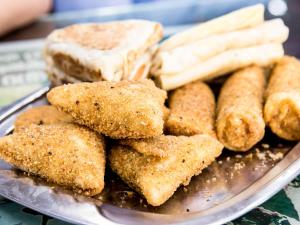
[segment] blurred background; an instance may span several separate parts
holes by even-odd
[[[0,0],[1,5],[0,10],[0,108],[5,106],[15,100],[43,86],[48,85],[47,77],[44,71],[44,64],[42,58],[43,39],[54,29],[59,28],[75,23],[100,22],[133,18],[153,20],[160,22],[165,26],[165,37],[196,24],[245,6],[262,3],[266,6],[266,18],[282,17],[290,30],[289,40],[285,44],[285,49],[287,53],[295,56],[300,57],[300,0],[294,0],[182,0],[80,0],[6,0]]]

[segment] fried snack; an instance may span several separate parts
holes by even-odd
[[[64,186],[77,192],[88,196],[92,196],[101,192],[104,186],[105,157],[104,148],[104,139],[89,129],[73,124],[34,125],[34,124],[24,128],[23,132],[16,132],[11,135],[0,138],[0,158],[27,172],[38,175],[48,181]]]
[[[149,145],[148,148],[161,148],[166,152],[167,156],[165,157],[149,156],[133,150],[138,149],[139,143],[137,139],[134,149],[130,147],[121,145],[113,147],[110,153],[109,158],[110,165],[113,171],[117,173],[126,183],[145,197],[148,203],[154,206],[158,206],[162,204],[170,198],[181,184],[188,185],[192,177],[201,173],[201,171],[214,161],[216,157],[220,155],[223,147],[216,139],[206,135],[196,135],[191,137],[179,136],[161,136],[158,142],[154,137],[151,141],[140,141],[141,146],[145,146]]]
[[[193,81],[199,80],[206,81],[226,74],[234,71],[251,65],[264,66],[269,66],[275,63],[282,58],[284,54],[284,50],[281,44],[277,44],[272,44],[259,45],[254,47],[243,48],[231,50],[226,51],[190,68],[184,72],[171,75],[162,75],[156,78],[157,84],[163,89],[167,90],[171,90],[184,85]]]
[[[212,57],[228,50],[230,50],[254,46],[271,43],[282,43],[287,40],[289,32],[288,28],[281,19],[274,19],[265,22],[257,26],[246,29],[234,31],[208,37],[168,51],[158,51],[155,58],[151,72],[154,75],[158,76],[162,74],[165,75],[170,75],[180,73],[197,64],[199,64]]]
[[[293,140],[298,141],[300,140],[300,61],[294,57],[286,56],[280,60],[274,69],[271,75],[270,80],[266,92],[266,103],[264,109],[264,116],[266,124],[270,126],[271,130],[277,135],[282,138],[289,140]]]
[[[14,125],[14,131],[16,132],[27,126],[31,124],[41,125],[46,124],[67,123],[71,123],[73,122],[73,118],[69,115],[56,109],[54,106],[44,105],[45,106],[40,106],[29,109],[21,113],[16,119]]]
[[[156,137],[152,138],[140,139],[124,139],[119,141],[118,143],[125,146],[129,147],[132,149],[145,155],[161,157],[161,158],[169,156],[172,153],[169,148],[172,146],[176,145],[179,139],[174,136],[168,135],[163,135]]]
[[[82,83],[66,85],[54,88],[47,95],[49,102],[63,111],[73,116],[76,122],[80,124],[85,125],[98,132],[115,139],[126,138],[146,138],[161,135],[163,131],[163,112],[164,102],[166,98],[166,92],[157,88],[151,80],[143,80],[141,81],[131,81],[111,82],[107,81],[91,83]]]
[[[226,148],[236,151],[247,151],[263,138],[265,125],[262,112],[263,96],[265,84],[265,77],[263,69],[258,67],[253,66],[241,70],[235,73],[224,83],[219,96],[217,107],[217,116],[216,127],[218,139],[223,143]]]
[[[164,41],[161,45],[161,50],[168,50],[198,40],[209,36],[223,33],[241,29],[256,26],[264,21],[264,7],[261,3],[253,6],[243,8],[232,12],[204,23],[202,23],[194,27],[183,32],[177,34]]]
[[[168,133],[174,135],[180,135],[191,136],[197,134],[207,134],[216,137],[214,128],[215,118],[215,100],[214,95],[209,87],[204,83],[200,81],[196,81],[198,82],[191,83],[184,86],[175,90],[171,95],[169,99],[170,115],[168,119],[166,124],[166,128]]]

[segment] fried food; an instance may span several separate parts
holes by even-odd
[[[135,142],[134,148],[120,145],[112,148],[109,157],[110,166],[126,183],[145,197],[148,203],[154,206],[158,206],[162,204],[170,198],[181,184],[188,185],[192,177],[201,173],[201,171],[214,161],[216,157],[220,155],[223,147],[224,146],[215,139],[207,135],[196,135],[191,137],[179,136],[160,136],[158,142],[156,138],[151,141],[137,140],[131,142]],[[138,145],[147,146],[149,149],[154,148],[162,148],[166,153],[165,157],[150,156],[136,151],[136,149],[140,149]]]
[[[241,70],[235,73],[224,83],[219,96],[217,107],[217,116],[216,127],[218,139],[223,143],[226,148],[236,151],[247,151],[263,138],[265,129],[265,125],[262,112],[263,102],[263,96],[265,85],[265,79],[264,70],[261,68],[253,66]]]
[[[284,54],[284,50],[282,44],[274,43],[269,43],[271,44],[266,44],[243,48],[230,50],[221,53],[208,59],[202,63],[197,64],[188,68],[188,69],[183,72],[178,73],[170,75],[163,74],[156,78],[156,82],[162,89],[167,90],[171,90],[189,83],[198,80],[207,81],[212,79],[251,65],[262,66],[268,66],[272,65],[278,61],[282,58]]]
[[[166,98],[166,92],[157,88],[151,80],[143,80],[141,81],[131,81],[111,82],[107,81],[91,83],[82,83],[66,85],[54,88],[47,95],[49,102],[63,111],[73,116],[76,122],[80,124],[85,125],[98,132],[115,139],[126,138],[146,138],[161,135],[163,131],[163,112],[164,102]]]
[[[73,122],[73,118],[69,115],[56,109],[54,106],[44,105],[45,106],[40,106],[29,109],[21,113],[16,119],[14,125],[14,130],[15,132],[21,130],[22,128],[27,126],[31,124],[41,125],[45,124],[66,123],[71,123]]]
[[[280,137],[289,140],[300,140],[300,61],[294,57],[286,56],[281,60],[280,60],[272,72],[266,92],[266,103],[264,109],[264,116],[266,124],[270,126],[271,130]]]
[[[64,186],[77,192],[88,196],[92,196],[101,192],[104,186],[105,156],[105,147],[103,137],[90,130],[90,129],[73,124],[64,124],[43,125],[30,125],[24,128],[23,132],[17,132],[7,136],[0,138],[0,158],[27,172],[38,175],[48,181]]]
[[[179,139],[174,136],[168,135],[162,135],[157,137],[152,138],[140,139],[124,139],[117,142],[121,145],[127,146],[136,151],[149,156],[166,157],[173,153],[170,150],[170,146],[175,146]]]
[[[171,95],[169,99],[170,115],[168,119],[166,124],[166,128],[168,133],[174,135],[180,135],[191,136],[197,134],[206,134],[210,135],[214,137],[216,136],[214,128],[215,118],[215,100],[214,95],[208,85],[200,81],[196,81],[198,82],[191,83],[184,86],[175,90]]]

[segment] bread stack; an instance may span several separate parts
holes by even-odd
[[[209,21],[177,34],[168,39],[162,43],[155,57],[151,72],[156,78],[161,87],[166,90],[171,90],[196,80],[202,80],[206,81],[216,77],[250,65],[268,66],[279,60],[284,54],[282,43],[288,38],[289,29],[286,27],[281,19],[275,19],[264,22],[264,6],[261,4],[241,9]]]

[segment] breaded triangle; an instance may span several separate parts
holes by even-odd
[[[148,80],[130,81],[112,82],[106,81],[91,83],[82,83],[66,85],[54,88],[47,95],[49,102],[63,111],[68,113],[73,116],[76,122],[80,124],[85,125],[98,132],[115,139],[126,138],[146,138],[161,135],[163,131],[164,103],[166,96],[166,92],[156,87],[152,81]]]
[[[162,157],[166,157],[172,154],[172,149],[171,151],[170,146],[173,146],[177,144],[179,140],[181,139],[174,136],[168,135],[163,135],[156,137],[152,138],[138,139],[124,139],[119,141],[119,144],[122,145],[132,148],[132,149],[145,155]]]
[[[44,178],[48,181],[64,186],[77,192],[88,196],[92,196],[101,192],[104,186],[105,158],[105,150],[104,139],[99,135],[87,128],[72,124],[56,124],[52,125],[30,125],[26,127],[20,132],[0,138],[0,158],[27,172],[38,175]]]
[[[22,129],[22,128],[31,124],[41,125],[46,124],[65,123],[69,123],[73,122],[73,118],[69,115],[65,113],[60,111],[56,108],[54,106],[44,105],[45,106],[40,106],[29,109],[21,113],[16,119],[14,125],[14,131],[18,131]]]
[[[127,143],[122,142],[128,146],[120,145],[113,147],[110,153],[109,158],[110,165],[113,171],[117,173],[127,184],[144,196],[148,203],[154,206],[158,206],[162,204],[170,198],[181,184],[188,185],[192,177],[201,173],[201,171],[214,161],[221,153],[223,145],[214,138],[207,135],[196,135],[191,137],[179,136],[160,136],[158,142],[156,137],[150,141],[138,140]],[[140,148],[140,143],[142,147],[147,145],[148,149],[161,147],[161,150],[166,153],[166,157],[151,156],[135,151]]]

